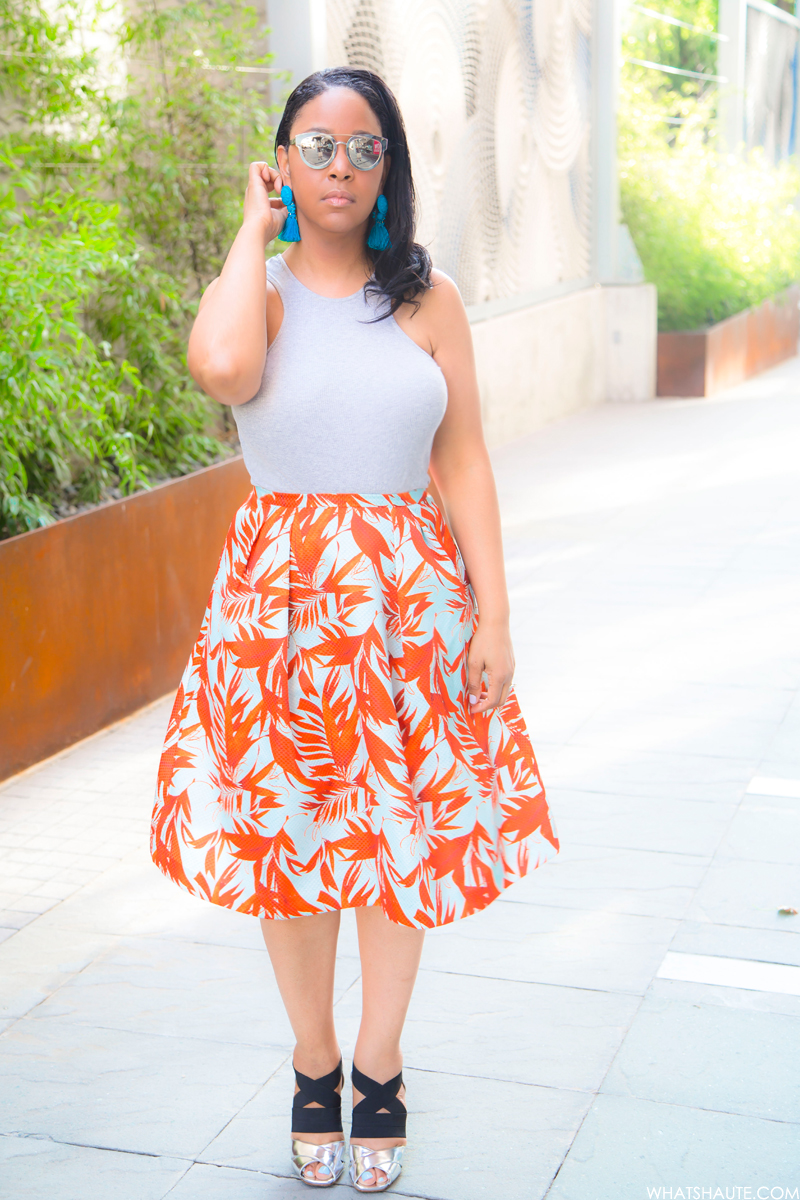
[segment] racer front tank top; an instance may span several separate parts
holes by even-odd
[[[284,312],[281,328],[268,351],[261,384],[253,399],[233,408],[245,463],[255,487],[269,491],[355,493],[403,492],[427,486],[431,443],[447,406],[447,386],[442,372],[433,359],[404,333],[393,317],[370,324],[382,311],[382,300],[365,296],[363,289],[346,298],[324,298],[298,281],[279,254],[267,261],[267,277],[280,293]]]

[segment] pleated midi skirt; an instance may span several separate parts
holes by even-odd
[[[557,853],[558,845],[532,748],[513,688],[503,705],[485,714],[471,714],[467,693],[467,652],[479,615],[462,557],[437,505],[425,488],[402,493],[308,494],[253,491],[232,521],[201,629],[175,699],[159,769],[151,842],[153,861],[174,882],[211,902],[260,917],[289,918],[360,906],[380,906],[388,920],[413,927],[436,927],[483,909],[512,883]]]

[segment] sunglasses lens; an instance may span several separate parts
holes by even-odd
[[[306,164],[313,168],[321,168],[329,164],[335,154],[335,141],[330,135],[314,133],[297,140],[296,144]]]
[[[368,136],[358,136],[350,139],[348,143],[348,153],[353,165],[362,170],[372,169],[380,161],[382,154],[382,143],[379,139]]]

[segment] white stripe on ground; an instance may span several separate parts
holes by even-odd
[[[755,776],[750,782],[746,790],[748,794],[756,794],[760,795],[800,799],[800,780],[761,776]]]
[[[800,967],[752,960],[668,951],[657,973],[658,977],[673,980],[738,988],[748,990],[800,995]]]

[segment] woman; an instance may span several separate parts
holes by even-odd
[[[200,635],[177,694],[160,769],[152,839],[153,858],[165,873],[197,896],[261,918],[264,937],[296,1039],[291,1164],[310,1186],[330,1186],[343,1173],[342,1064],[333,1019],[333,978],[340,910],[355,908],[362,968],[363,1015],[354,1054],[350,1176],[358,1191],[382,1191],[400,1175],[406,1122],[400,1039],[427,929],[483,909],[508,885],[558,850],[530,742],[511,686],[514,667],[496,491],[483,436],[469,325],[458,290],[414,240],[414,196],[406,137],[397,103],[382,79],[367,71],[337,67],[310,75],[290,96],[276,136],[278,170],[252,163],[241,226],[221,273],[204,293],[189,344],[189,370],[206,393],[233,409],[254,491],[233,519]],[[264,267],[265,248],[278,235],[290,245]]]

